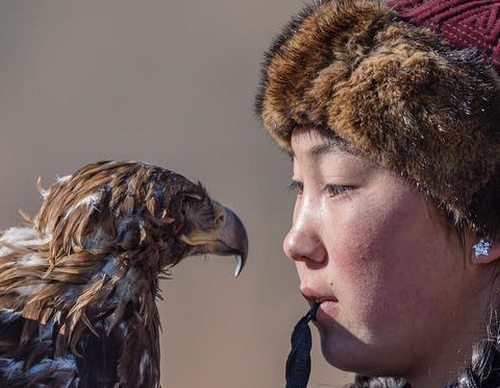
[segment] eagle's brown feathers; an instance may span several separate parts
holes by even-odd
[[[71,176],[61,178],[43,193],[44,201],[39,212],[27,226],[10,228],[0,235],[0,312],[15,315],[0,317],[0,329],[12,330],[13,324],[19,326],[17,340],[0,338],[0,383],[2,379],[2,358],[23,362],[22,367],[25,371],[47,360],[75,360],[75,369],[70,376],[82,386],[159,387],[159,316],[155,301],[158,294],[158,278],[168,275],[170,268],[187,256],[206,253],[241,255],[243,263],[247,252],[247,238],[242,224],[234,214],[210,198],[204,188],[169,170],[141,163],[129,162],[102,162],[86,166]],[[51,332],[52,340],[43,354],[34,354],[31,344],[47,329]],[[99,360],[108,364],[107,369],[98,364]]]

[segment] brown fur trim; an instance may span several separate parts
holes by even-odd
[[[500,175],[497,171],[500,152],[500,89],[496,73],[473,50],[458,50],[444,43],[429,29],[414,26],[402,20],[385,6],[366,0],[326,0],[309,6],[287,26],[266,54],[260,88],[256,100],[256,111],[266,129],[283,149],[290,150],[291,135],[295,127],[328,128],[376,162],[405,177],[424,190],[459,223],[465,222],[481,233],[500,234],[500,214],[497,208],[500,198]]]

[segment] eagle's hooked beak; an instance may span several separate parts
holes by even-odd
[[[216,220],[215,227],[208,231],[194,230],[188,235],[184,235],[181,237],[184,242],[190,245],[203,245],[206,253],[224,256],[234,255],[236,262],[234,276],[237,277],[241,272],[246,262],[248,251],[248,237],[244,225],[236,214],[229,209],[223,206],[214,200],[213,203],[216,213]]]
[[[234,255],[236,262],[234,276],[237,277],[240,273],[245,265],[248,253],[248,237],[244,225],[236,214],[229,209],[221,206],[221,218],[219,231],[213,253],[221,255]]]

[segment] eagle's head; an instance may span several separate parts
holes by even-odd
[[[127,266],[138,267],[158,272],[175,265],[185,257],[200,254],[234,255],[237,260],[235,275],[239,274],[245,263],[248,247],[247,235],[243,224],[233,212],[212,199],[200,183],[193,183],[181,175],[163,168],[136,162],[103,161],[83,167],[70,176],[59,178],[48,190],[43,192],[44,201],[35,221],[35,226],[40,238],[46,238],[49,244],[50,258],[54,264],[68,257],[77,257],[84,252],[101,257],[112,255]]]

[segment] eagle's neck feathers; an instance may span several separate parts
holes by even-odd
[[[31,226],[10,228],[0,238],[0,304],[3,308],[19,311],[23,317],[43,324],[54,323],[58,330],[54,355],[63,355],[70,350],[77,355],[82,351],[77,347],[83,335],[108,336],[123,337],[122,354],[118,363],[120,369],[127,377],[132,369],[137,369],[137,376],[159,376],[159,316],[155,301],[158,294],[158,273],[154,268],[129,266],[131,253],[116,255],[109,253],[93,253],[83,250],[52,260],[51,253],[51,238],[47,236],[40,236]],[[141,362],[130,358],[129,354],[141,354]],[[147,255],[151,252],[136,252],[135,256]],[[133,259],[139,261],[140,256]]]

